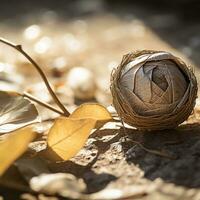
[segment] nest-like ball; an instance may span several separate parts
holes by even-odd
[[[113,72],[111,76],[111,91],[113,98],[113,104],[120,118],[126,123],[139,129],[148,130],[158,130],[174,128],[187,119],[191,113],[194,107],[197,94],[197,82],[192,70],[180,59],[167,52],[161,51],[145,51],[147,50],[128,54],[124,56],[121,63]]]

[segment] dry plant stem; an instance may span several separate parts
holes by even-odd
[[[163,157],[174,160],[178,157],[170,155],[168,153],[161,151],[147,148],[140,143],[140,142],[133,140],[131,140],[132,143],[137,145],[145,151],[149,153]],[[121,120],[122,125],[123,129],[123,130],[125,137],[128,137],[128,133],[126,131],[124,124],[125,123]]]
[[[133,143],[138,145],[139,146],[144,150],[149,153],[163,157],[174,160],[178,158],[175,156],[170,155],[167,153],[162,151],[151,149],[149,149],[145,147],[139,142],[133,140],[130,142],[134,142]]]
[[[65,107],[60,101],[54,92],[49,83],[44,73],[41,68],[27,53],[23,50],[21,45],[17,45],[6,40],[2,38],[0,38],[0,42],[1,42],[11,47],[12,47],[18,51],[25,56],[36,69],[38,71],[42,78],[49,92],[56,103],[60,108],[63,112],[62,115],[66,116],[67,118],[70,114]]]
[[[43,102],[30,94],[26,92],[24,92],[23,95],[23,97],[25,97],[43,106],[49,109],[50,110],[51,110],[61,115],[64,115],[65,116],[63,112],[59,111],[59,110],[52,106],[47,103]]]

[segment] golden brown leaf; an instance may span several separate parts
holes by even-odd
[[[87,118],[91,118],[96,120],[96,123],[95,128],[98,129],[100,128],[106,123],[113,120],[113,119],[109,111],[103,106],[99,104],[95,103],[86,103],[81,105],[68,117],[72,118],[76,118],[80,119]]]
[[[31,142],[34,138],[36,134],[29,128],[25,128],[27,129],[21,129],[10,134],[6,139],[1,142],[0,143],[0,175],[2,175],[9,166],[21,155],[25,152],[28,146],[29,142]]]
[[[78,107],[70,116],[69,118],[76,118],[81,119],[86,118],[90,118],[94,119],[98,121],[108,121],[112,120],[112,117],[108,110],[103,106],[99,104],[95,103],[86,103],[88,104],[83,104]]]
[[[44,156],[49,159],[54,161],[63,160],[67,160],[74,156],[84,145],[91,131],[94,127],[96,122],[96,120],[88,118],[89,119],[82,119],[62,118],[58,118],[55,122],[51,129],[50,129],[47,140],[48,147],[47,148],[43,153]]]

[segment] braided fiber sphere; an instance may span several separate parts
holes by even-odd
[[[111,76],[111,91],[113,98],[113,104],[118,114],[124,122],[139,129],[146,130],[158,130],[174,128],[187,119],[191,113],[194,107],[197,94],[197,82],[192,70],[188,68],[186,64],[180,59],[167,52],[161,51],[145,51],[147,50],[128,54],[124,56],[120,65],[113,72]]]

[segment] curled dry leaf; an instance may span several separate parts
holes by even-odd
[[[24,128],[26,129],[21,129],[12,133],[6,139],[1,142],[0,143],[0,175],[2,175],[9,166],[21,155],[25,152],[28,146],[29,142],[30,142],[35,138],[36,134],[29,128]]]
[[[0,91],[0,134],[10,132],[23,127],[32,123],[37,122],[39,121],[38,114],[38,113],[34,105],[28,100],[22,97],[20,94],[12,92]]]
[[[41,155],[45,156],[46,158],[54,161],[67,160],[74,156],[84,145],[91,131],[94,127],[96,123],[96,120],[88,118],[89,119],[80,119],[62,118],[58,118],[50,130],[48,134],[47,143],[47,149],[42,152],[41,151]]]
[[[117,112],[124,122],[139,129],[146,130],[160,130],[164,129],[175,128],[189,117],[194,107],[197,94],[197,81],[193,72],[181,59],[174,56],[170,53],[162,51],[145,51],[147,50],[125,55],[120,65],[111,76],[111,91],[113,98],[113,104],[115,107]]]

